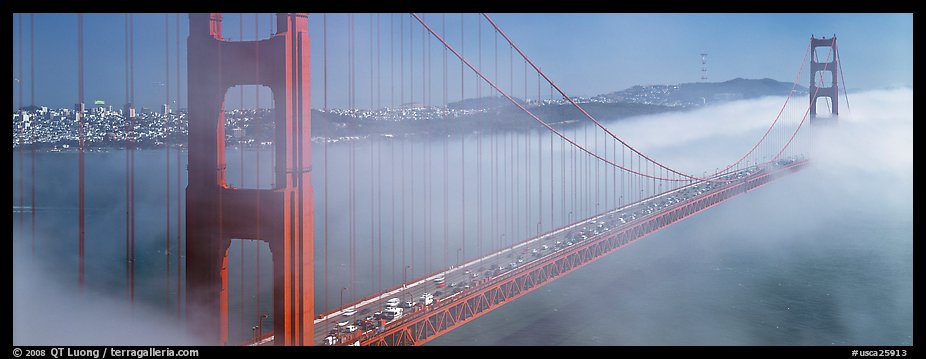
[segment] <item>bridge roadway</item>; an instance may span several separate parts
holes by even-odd
[[[683,207],[703,198],[736,188],[740,191],[719,199],[717,203],[735,195],[762,185],[773,179],[773,175],[786,169],[797,170],[805,164],[805,160],[788,159],[768,164],[763,169],[753,166],[713,177],[718,179],[739,181],[725,182],[697,182],[581,220],[573,224],[543,234],[499,251],[448,269],[419,278],[400,286],[384,291],[373,297],[368,297],[337,310],[319,315],[314,322],[315,345],[358,345],[361,341],[365,344],[391,344],[375,338],[387,335],[408,324],[430,314],[436,308],[445,308],[462,300],[471,300],[474,293],[511,276],[522,267],[530,267],[563,256],[564,252],[574,251],[578,246],[623,232],[662,213]],[[388,321],[373,320],[364,325],[363,321],[384,309],[387,299],[398,298],[402,303],[411,302],[416,304],[404,309],[403,317]],[[426,293],[434,295],[433,304],[423,306],[422,295]],[[265,345],[272,343],[272,333],[253,345]],[[627,241],[624,245],[674,222],[674,221]],[[424,341],[409,340],[406,334],[405,339],[410,344],[420,344]],[[434,281],[444,277],[444,286],[440,286]],[[468,320],[478,316],[470,309]],[[356,313],[345,316],[346,309],[351,309]],[[748,182],[756,182],[751,185],[739,188]],[[566,268],[565,272],[553,275],[562,274],[576,268]],[[692,215],[695,211],[675,220]],[[357,328],[350,332],[352,325]]]

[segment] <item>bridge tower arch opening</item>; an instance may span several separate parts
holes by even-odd
[[[818,38],[811,36],[811,73],[809,90],[810,108],[810,124],[835,123],[839,114],[839,86],[838,79],[839,63],[837,40],[835,35],[829,38],[824,37]],[[819,109],[828,108],[828,116],[819,116]],[[825,99],[827,106],[818,101],[822,98]],[[819,54],[817,48],[824,48]]]
[[[228,344],[228,248],[233,238],[266,241],[270,248],[273,265],[273,331],[275,345],[311,345],[313,341],[314,292],[313,251],[313,192],[311,184],[311,136],[309,40],[307,14],[297,13],[276,14],[276,32],[270,39],[230,42],[222,38],[222,14],[189,14],[188,61],[189,130],[187,205],[187,258],[187,314],[191,330],[212,344]],[[274,121],[273,187],[268,189],[242,189],[229,186],[226,177],[224,99],[229,89],[238,85],[261,85],[269,87],[273,95]]]

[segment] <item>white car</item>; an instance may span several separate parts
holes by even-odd
[[[357,330],[358,328],[357,326],[353,325],[349,325],[345,327],[342,330],[347,333],[351,333]]]
[[[429,293],[425,293],[421,296],[422,302],[425,305],[429,305],[433,303],[433,295]]]
[[[386,307],[397,307],[400,303],[400,299],[398,298],[390,298],[386,303]]]
[[[348,317],[354,315],[356,312],[357,311],[353,308],[347,308],[349,309],[345,309],[342,313],[343,316]]]

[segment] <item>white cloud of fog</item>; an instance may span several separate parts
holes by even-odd
[[[195,345],[200,343],[193,334],[188,332],[183,325],[179,325],[175,313],[151,308],[139,301],[133,309],[123,297],[116,298],[114,294],[98,293],[89,288],[81,294],[73,283],[64,283],[61,275],[55,275],[30,260],[29,249],[14,241],[13,253],[13,345]]]
[[[689,111],[643,116],[607,123],[609,129],[645,153],[669,165],[684,170],[697,172],[728,164],[745,154],[768,127],[782,107],[785,97],[766,97],[760,99],[737,101]],[[886,171],[906,174],[912,170],[912,152],[913,91],[909,88],[852,93],[850,98],[851,112],[846,107],[846,101],[841,97],[841,115],[837,126],[815,134],[813,157],[826,168],[842,170]],[[782,116],[782,122],[793,126],[802,116],[806,108],[806,97],[796,97],[791,99]],[[775,142],[774,131],[767,142]],[[790,134],[793,127],[788,127],[786,135]]]
[[[912,276],[913,90],[908,88],[850,93],[851,112],[844,106],[837,126],[816,130],[810,167],[666,229],[582,269],[433,342],[440,345],[912,345]],[[662,114],[612,122],[609,127],[654,158],[696,173],[734,161],[762,134],[780,107],[783,97],[734,102],[683,113]]]

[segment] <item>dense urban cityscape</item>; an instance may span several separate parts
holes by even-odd
[[[477,124],[461,128],[458,123],[471,120],[475,124],[499,113],[509,113],[523,117],[507,99],[499,97],[484,97],[456,102],[443,106],[427,106],[415,103],[377,109],[347,109],[313,110],[313,141],[339,141],[356,138],[358,131],[364,136],[373,135],[387,136],[482,130]],[[621,91],[589,97],[576,97],[572,99],[576,103],[604,106],[605,112],[616,118],[641,114],[685,110],[721,102],[775,95],[787,95],[791,85],[769,79],[757,80],[737,79],[719,83],[696,83],[672,85],[640,85]],[[187,109],[174,110],[165,104],[157,111],[146,108],[139,109],[131,122],[127,120],[128,107],[119,108],[103,103],[98,103],[85,108],[85,145],[87,150],[103,150],[131,145],[137,148],[156,148],[169,144],[184,144],[187,138]],[[77,149],[79,138],[75,109],[35,106],[13,112],[13,149],[35,144],[37,150],[57,152]],[[272,109],[233,109],[225,113],[227,143],[248,146],[268,145],[272,143],[273,121]],[[545,107],[549,108],[566,107],[569,101],[563,99],[523,100],[514,99],[527,108]],[[549,123],[572,123],[569,116],[553,111],[545,111]],[[531,122],[511,121],[507,128],[526,128]],[[623,106],[645,106],[629,112]],[[446,126],[431,126],[443,120],[449,121]],[[801,87],[796,91],[807,91]]]

